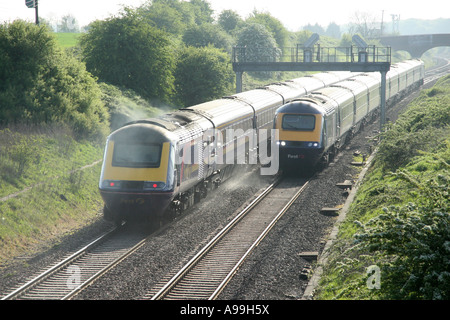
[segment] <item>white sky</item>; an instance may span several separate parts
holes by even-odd
[[[362,0],[237,0],[208,0],[217,14],[226,9],[230,9],[235,11],[245,18],[255,9],[268,12],[282,22],[285,27],[292,31],[296,31],[305,25],[318,23],[326,28],[331,21],[341,25],[348,23],[356,11],[367,12],[379,17],[380,21],[384,9],[384,21],[388,22],[392,20],[391,14],[399,15],[402,21],[410,18],[427,19],[450,18],[450,12],[441,0],[432,0],[422,1],[420,5],[410,5],[415,1],[407,0],[376,0],[370,1]],[[51,20],[56,20],[67,14],[75,16],[81,26],[87,25],[90,21],[106,18],[118,12],[123,4],[133,7],[140,6],[146,0],[39,0],[39,16]],[[18,18],[34,22],[36,10],[27,8],[24,0],[0,0],[0,23],[11,21]]]

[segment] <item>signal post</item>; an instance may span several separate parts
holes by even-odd
[[[25,0],[25,5],[29,8],[35,8],[35,21],[36,25],[39,25],[38,5],[38,0]]]

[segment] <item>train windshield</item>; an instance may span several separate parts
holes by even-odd
[[[309,131],[313,131],[315,128],[315,116],[313,115],[307,115],[291,114],[287,114],[283,116],[282,124],[282,128],[285,130],[290,130]]]
[[[113,166],[124,167],[147,168],[154,168],[159,167],[160,163],[162,146],[158,144],[147,144],[131,143],[115,142],[112,163]]]

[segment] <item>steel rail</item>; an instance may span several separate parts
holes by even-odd
[[[35,290],[31,295],[36,299],[56,299],[67,300],[73,297],[93,282],[137,250],[145,243],[148,237],[143,235],[136,238],[131,237],[124,243],[121,237],[126,236],[118,233],[123,230],[124,224],[107,232],[81,249],[71,255],[15,290],[1,299],[3,300],[19,299],[21,298],[30,299],[30,291]],[[88,270],[79,274],[80,283],[72,288],[67,286],[67,271],[65,275],[59,274],[72,265],[76,266],[83,270]],[[81,281],[82,275],[88,278]],[[104,255],[105,246],[108,253]],[[45,285],[45,281],[50,282]],[[119,236],[116,240],[116,235]]]
[[[278,221],[292,205],[304,190],[308,184],[309,180],[303,184],[303,185],[289,201],[271,222],[255,241],[229,273],[209,298],[208,300],[212,300],[216,299],[237,271],[248,256],[259,244],[266,236],[269,232],[275,225]]]
[[[277,184],[281,181],[281,176],[278,176],[275,182],[270,185],[247,206],[215,236],[186,264],[155,294],[153,296],[150,300],[157,300],[161,299],[192,269],[216,244],[218,242],[253,208],[268,194],[272,191]]]
[[[38,284],[66,266],[83,256],[87,252],[101,243],[110,237],[117,232],[118,228],[115,228],[105,233],[87,245],[82,248],[71,255],[45,271],[26,283],[2,298],[1,300],[10,300],[15,298],[22,294],[34,286]]]
[[[151,297],[151,300],[160,300],[169,296],[181,297],[179,294],[170,292],[190,292],[186,283],[179,289],[172,291],[175,287],[183,282],[188,274],[196,268],[200,278],[202,278],[202,274],[212,272],[211,270],[205,269],[205,266],[199,268],[201,260],[216,249],[220,241],[224,239],[238,224],[249,213],[270,193],[274,190],[275,186],[280,183],[281,177],[279,176],[276,181],[267,188],[245,208],[206,245],[166,283],[159,291]],[[241,249],[239,255],[234,257],[239,260],[234,265],[230,264],[223,270],[216,270],[217,274],[211,274],[209,279],[199,281],[203,284],[207,283],[208,290],[213,294],[203,292],[198,296],[210,300],[215,299],[222,291],[245,260],[248,256],[258,245],[265,237],[283,215],[292,205],[309,183],[307,180],[293,196],[291,195],[288,201],[275,215],[271,214],[263,230],[254,235],[251,240],[244,244],[245,249],[244,254]],[[188,275],[194,282],[199,280],[194,275]],[[207,261],[219,261],[209,257]],[[220,258],[223,259],[223,254],[219,254]],[[226,248],[226,244],[219,245]],[[231,250],[226,250],[228,255]],[[209,283],[208,281],[214,282],[217,284]],[[181,294],[182,297],[187,295]],[[231,268],[231,272],[227,270]],[[223,274],[219,278],[219,274]]]
[[[102,269],[100,270],[85,281],[71,292],[62,298],[61,300],[69,300],[96,280],[98,279],[121,262],[139,249],[147,241],[147,237],[146,237],[140,241],[115,260]]]

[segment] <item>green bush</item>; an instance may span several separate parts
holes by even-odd
[[[234,79],[235,77],[231,65],[227,64],[228,56],[225,52],[211,46],[199,48],[193,47],[187,47],[180,53],[175,73],[176,82],[175,83],[178,102],[184,106],[189,106],[209,101],[225,95],[228,95],[233,92]]]
[[[433,89],[425,90],[421,95],[412,105],[383,136],[383,141],[379,148],[379,154],[377,159],[385,171],[393,171],[404,165],[414,157],[418,155],[419,150],[435,151],[441,148],[448,136],[448,132],[450,123],[450,75],[440,80]]]
[[[32,124],[50,124],[61,123],[69,125],[78,139],[88,139],[92,141],[103,141],[105,136],[109,131],[109,116],[101,100],[101,93],[96,81],[86,70],[85,66],[68,52],[59,49],[53,36],[45,26],[39,26],[16,19],[13,23],[0,26],[0,83],[0,124],[7,125],[19,123]]]
[[[355,235],[355,239],[363,244],[357,250],[362,251],[383,253],[382,266],[381,271],[385,280],[383,284],[384,297],[391,299],[429,299],[448,300],[450,296],[450,273],[448,268],[450,261],[450,218],[448,197],[450,176],[441,174],[424,182],[417,181],[406,170],[395,174],[398,178],[403,179],[417,190],[416,199],[416,204],[412,202],[402,206],[390,206],[384,209],[384,213],[372,219],[363,226],[363,232]]]
[[[102,21],[98,20],[92,23],[88,32],[80,37],[80,42],[83,58],[86,63],[87,69],[101,81],[121,87],[125,87],[133,90],[144,98],[166,103],[170,101],[170,97],[173,92],[173,77],[174,61],[173,48],[166,33],[153,27],[131,11],[126,11],[122,16],[110,18]]]

